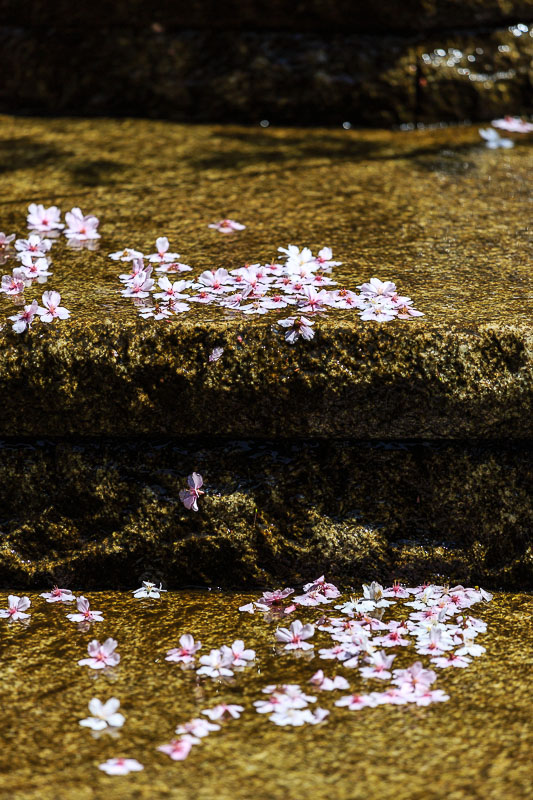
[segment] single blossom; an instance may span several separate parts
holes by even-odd
[[[381,650],[368,656],[367,660],[370,666],[360,668],[360,673],[363,678],[377,678],[383,680],[389,679],[391,677],[391,673],[389,670],[396,655],[385,655]]]
[[[15,315],[9,316],[9,318],[13,323],[12,329],[19,334],[30,328],[37,313],[38,308],[38,304],[35,299],[30,305],[25,305],[23,311],[22,311]]]
[[[148,256],[150,262],[161,264],[173,262],[178,260],[181,254],[177,253],[169,252],[169,242],[167,237],[159,237],[156,241],[157,252]]]
[[[118,710],[120,706],[120,701],[116,698],[112,697],[103,704],[98,698],[92,698],[89,702],[88,706],[91,716],[87,718],[80,720],[79,725],[83,727],[88,727],[96,731],[100,731],[109,728],[121,728],[124,724],[125,718]]]
[[[210,709],[204,709],[201,713],[207,716],[211,721],[222,719],[227,715],[234,719],[238,719],[244,710],[244,707],[236,704],[220,704]]]
[[[232,658],[227,652],[225,653],[218,649],[212,649],[208,655],[201,656],[199,659],[201,666],[197,671],[197,675],[205,675],[213,678],[224,677],[229,677],[233,676],[233,671],[228,667],[232,666]]]
[[[313,645],[306,641],[314,635],[314,626],[310,624],[303,625],[300,620],[296,620],[287,628],[278,628],[275,633],[275,637],[278,642],[284,643],[284,649],[289,650],[301,649],[302,650],[308,650],[312,649]]]
[[[212,350],[210,354],[208,359],[209,363],[213,363],[219,360],[223,354],[225,348],[221,347],[217,347]]]
[[[49,592],[45,592],[40,594],[48,603],[63,602],[72,602],[76,599],[71,590],[66,589],[62,589],[56,586]]]
[[[55,319],[63,320],[70,317],[70,312],[65,308],[60,306],[61,297],[58,291],[48,291],[43,293],[42,297],[43,307],[38,307],[37,313],[40,317],[42,322],[51,323]]]
[[[97,217],[93,215],[84,215],[79,207],[75,207],[69,212],[65,213],[65,219],[68,227],[65,231],[65,236],[69,239],[75,239],[79,241],[86,241],[99,239],[100,235],[97,231],[99,221]]]
[[[362,294],[370,298],[377,297],[381,298],[392,297],[396,291],[396,285],[390,281],[383,282],[377,278],[373,278],[368,282],[358,286]]]
[[[252,614],[256,613],[255,612],[255,608],[253,602],[240,606],[238,610],[241,612],[246,612]]]
[[[520,133],[528,133],[533,132],[533,123],[525,121],[519,117],[505,116],[505,118],[493,120],[491,123],[494,127],[511,132]]]
[[[167,590],[162,588],[162,586],[160,583],[159,588],[155,583],[148,581],[143,581],[141,587],[133,591],[134,598],[139,599],[149,598],[158,599],[160,598],[162,592],[166,592]]]
[[[26,255],[33,258],[46,257],[47,252],[51,249],[52,243],[49,239],[43,238],[38,234],[30,234],[27,239],[17,239],[15,242],[15,248],[17,251],[17,257],[20,258],[24,255]]]
[[[203,485],[203,477],[198,473],[194,472],[186,478],[190,489],[180,491],[179,494],[180,499],[186,508],[190,510],[198,511],[198,506],[197,502],[200,496],[204,494],[204,492],[200,490]]]
[[[97,640],[93,640],[89,643],[88,648],[89,657],[79,660],[77,665],[84,666],[88,666],[93,669],[103,669],[109,666],[116,666],[120,660],[120,655],[114,652],[118,644],[116,640],[109,638],[102,644]]]
[[[244,230],[246,226],[231,219],[226,219],[221,220],[216,223],[209,224],[208,227],[216,230],[222,233],[232,233],[236,231]]]
[[[375,707],[377,703],[374,697],[370,694],[353,694],[341,698],[334,703],[338,707],[346,707],[350,710],[359,710],[366,707]]]
[[[173,662],[188,664],[194,663],[197,651],[202,647],[201,642],[196,642],[191,634],[183,634],[179,640],[180,647],[174,648],[168,651],[165,660]]]
[[[187,758],[193,746],[193,742],[188,738],[183,737],[174,739],[168,744],[165,744],[157,747],[157,750],[169,756],[173,761],[182,761]]]
[[[232,666],[249,666],[248,662],[255,659],[255,651],[251,649],[246,649],[243,640],[237,640],[229,647],[224,645],[221,649],[223,656],[227,656],[230,660]]]
[[[83,596],[79,596],[77,599],[77,605],[78,613],[72,613],[67,615],[67,618],[72,621],[79,622],[99,622],[103,621],[103,616],[101,611],[91,611],[89,601]]]
[[[28,211],[27,222],[29,228],[44,232],[63,229],[64,225],[60,222],[61,212],[56,206],[46,208],[41,204],[29,204]]]
[[[46,278],[53,274],[48,268],[49,263],[46,257],[35,257],[31,254],[27,252],[22,252],[20,256],[21,265],[20,269],[23,275],[27,279],[36,279],[40,282],[45,282],[39,279]]]
[[[145,768],[137,760],[128,758],[112,758],[98,766],[99,769],[105,772],[109,775],[126,775],[132,772],[142,771]]]
[[[118,260],[126,262],[131,261],[135,259],[141,259],[144,257],[142,252],[131,248],[124,248],[126,249],[109,254],[109,257],[114,260]]]
[[[9,248],[10,244],[15,240],[16,236],[15,234],[7,235],[0,231],[0,251],[3,251]]]
[[[349,682],[342,676],[336,676],[333,678],[326,677],[322,670],[318,670],[308,681],[322,691],[349,690]]]
[[[29,618],[31,614],[25,613],[32,603],[26,595],[21,597],[13,595],[8,595],[8,609],[0,609],[0,618],[6,618],[12,621],[17,621]]]
[[[487,128],[485,129],[479,129],[479,134],[485,141],[486,147],[490,149],[510,149],[514,147],[514,141],[510,139],[501,137],[498,132],[492,128]]]
[[[298,319],[295,317],[290,317],[282,320],[278,320],[278,324],[288,329],[285,334],[285,339],[288,343],[292,344],[296,342],[300,336],[306,340],[310,340],[314,337],[315,332],[312,328],[314,322],[302,316]]]
[[[24,271],[20,268],[15,268],[12,273],[12,275],[3,275],[0,286],[0,291],[12,296],[13,296],[23,293],[25,286],[24,281],[26,277]]]

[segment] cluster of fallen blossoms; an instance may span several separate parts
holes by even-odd
[[[160,236],[156,241],[156,252],[146,255],[137,250],[129,248],[109,254],[111,259],[130,264],[130,271],[118,275],[124,287],[121,295],[134,301],[141,317],[161,320],[190,311],[192,304],[219,306],[229,313],[249,315],[263,315],[273,311],[295,312],[277,323],[286,329],[285,339],[292,344],[300,337],[310,340],[314,335],[314,320],[308,317],[336,309],[355,309],[364,321],[386,322],[395,319],[407,319],[424,315],[414,308],[410,297],[400,295],[394,283],[373,278],[357,287],[361,293],[338,287],[331,276],[332,268],[343,263],[333,260],[331,247],[323,247],[315,257],[309,248],[300,249],[293,245],[278,248],[279,260],[266,264],[248,264],[229,271],[223,268],[205,271],[193,279],[184,274],[192,271],[192,267],[179,261],[179,253],[171,251],[168,239]]]
[[[280,727],[291,728],[322,724],[332,712],[317,705],[317,695],[309,692],[339,693],[331,707],[353,711],[385,705],[424,706],[449,700],[449,695],[435,686],[438,671],[450,668],[467,668],[472,660],[483,655],[485,648],[477,642],[477,636],[486,632],[486,623],[470,614],[470,608],[479,602],[491,600],[492,595],[482,589],[424,584],[411,588],[396,583],[386,589],[375,581],[362,587],[362,595],[343,599],[338,588],[322,576],[304,586],[300,595],[291,587],[265,592],[256,600],[240,607],[239,611],[251,614],[262,613],[265,623],[277,625],[272,637],[278,657],[303,657],[307,662],[318,658],[345,673],[326,676],[323,669],[310,670],[309,691],[294,683],[267,685],[253,705],[255,711]],[[194,670],[199,681],[205,676],[218,684],[234,683],[238,673],[258,661],[257,654],[239,639],[200,655],[202,644],[190,633],[182,633],[175,647],[166,652],[165,660],[185,670]],[[176,725],[174,739],[157,747],[158,751],[176,761],[182,761],[213,732],[219,732],[227,720],[237,720],[246,709],[243,705],[219,703],[213,707],[201,709],[196,717]],[[126,717],[120,711],[120,700],[114,696],[104,701],[94,697],[88,703],[90,715],[79,720],[79,725],[92,730],[94,736],[118,731],[127,725]],[[87,656],[78,660],[79,665],[111,677],[121,660],[115,639],[109,637],[101,643],[96,638],[89,643]],[[56,587],[40,595],[47,603],[63,605],[76,602],[78,611],[66,615],[87,631],[93,623],[104,621],[101,612],[93,611],[84,595],[77,597],[69,590]],[[29,624],[30,598],[9,595],[7,609],[0,610],[0,618]],[[145,768],[134,758],[119,756],[97,765],[109,775],[123,775]],[[133,592],[135,599],[160,602],[165,589],[150,581],[144,581],[141,587]],[[303,622],[296,617],[288,626],[281,621],[296,613],[314,615],[312,621]],[[418,659],[409,664],[404,655],[411,646],[417,654]],[[403,656],[402,667],[396,668],[394,663],[399,654]],[[318,636],[329,637],[330,642],[317,642]],[[388,621],[384,618],[387,611],[395,615]],[[332,606],[335,613],[326,612],[325,606]]]
[[[15,234],[7,235],[0,232],[0,253],[1,263],[5,265],[11,256],[11,245],[14,244],[14,256],[18,262],[18,266],[14,267],[11,274],[3,275],[0,286],[0,292],[12,298],[19,311],[8,318],[13,322],[12,328],[17,333],[22,333],[31,327],[36,317],[42,322],[48,323],[69,318],[70,312],[60,305],[61,297],[58,291],[45,291],[41,297],[42,307],[35,298],[30,304],[25,304],[25,291],[37,284],[44,284],[53,273],[49,269],[51,265],[51,249],[54,241],[62,230],[72,246],[78,246],[95,241],[99,236],[97,230],[99,222],[97,218],[91,215],[85,216],[79,208],[74,208],[65,214],[66,225],[61,222],[61,211],[55,206],[47,208],[40,204],[31,204],[28,209],[27,222],[29,233],[27,238],[16,238]]]

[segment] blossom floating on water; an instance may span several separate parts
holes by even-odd
[[[0,232],[0,251],[3,251],[9,248],[10,244],[15,240],[16,234],[7,235],[3,232]]]
[[[24,281],[26,276],[21,268],[15,268],[12,273],[12,275],[3,275],[0,286],[0,291],[12,296],[14,296],[23,293],[25,286]]]
[[[12,329],[17,333],[22,333],[26,330],[31,327],[38,310],[38,304],[35,299],[31,304],[25,305],[22,311],[17,314],[8,317],[9,320],[13,321]]]
[[[176,734],[187,735],[189,741],[193,744],[197,744],[201,738],[208,736],[210,732],[220,730],[221,726],[202,718],[194,718],[188,722],[178,725],[175,731]]]
[[[231,219],[225,218],[216,223],[209,224],[208,227],[216,230],[221,233],[226,233],[224,234],[232,233],[238,231],[244,230],[246,226],[242,224]]]
[[[326,691],[345,690],[349,689],[349,682],[342,676],[338,675],[333,678],[326,677],[322,670],[318,670],[308,681],[322,691]]]
[[[156,241],[157,252],[148,256],[149,262],[160,264],[177,261],[180,257],[180,253],[169,252],[169,241],[167,237],[159,237]]]
[[[503,118],[494,120],[491,122],[492,126],[509,132],[522,133],[528,133],[533,132],[533,123],[525,121],[521,117],[506,116]]]
[[[308,650],[312,649],[313,645],[306,641],[314,635],[315,630],[313,625],[309,624],[304,624],[299,620],[294,620],[291,624],[289,628],[278,628],[275,633],[276,640],[283,643],[286,650],[294,650],[299,649],[304,650]]]
[[[76,599],[74,595],[71,590],[60,588],[56,586],[49,592],[40,593],[40,597],[44,598],[48,603],[65,602],[72,602]]]
[[[27,239],[17,239],[14,246],[17,251],[17,257],[21,258],[24,254],[29,255],[34,258],[45,257],[52,246],[52,242],[48,238],[43,238],[38,234],[30,234]]]
[[[245,646],[244,641],[240,640],[236,640],[230,647],[223,645],[221,649],[223,656],[228,658],[232,667],[237,666],[249,666],[248,662],[253,661],[256,655],[254,649],[247,649]]]
[[[99,239],[100,235],[97,231],[99,224],[99,219],[93,215],[84,215],[79,207],[75,207],[69,212],[65,213],[65,220],[68,226],[64,232],[67,238],[82,241],[86,241]]]
[[[27,251],[20,254],[21,265],[20,269],[26,279],[36,279],[39,283],[46,282],[45,279],[53,274],[48,268],[49,264],[48,259],[44,257],[36,257]]]
[[[208,359],[209,363],[213,363],[219,360],[223,354],[224,352],[224,348],[222,347],[217,347],[212,350],[210,354]]]
[[[13,595],[8,595],[8,609],[0,609],[0,618],[6,618],[12,621],[18,621],[26,619],[30,617],[30,614],[24,612],[30,607],[31,602],[27,596],[23,596],[21,597]]]
[[[232,654],[227,652],[227,647],[224,653],[219,649],[212,649],[208,655],[201,656],[199,660],[201,666],[197,671],[197,675],[204,675],[212,678],[229,677],[233,676],[233,670],[229,668],[233,665],[233,659]]]
[[[102,612],[90,610],[90,604],[86,597],[81,596],[77,598],[77,605],[78,613],[72,613],[67,615],[67,618],[72,621],[79,622],[99,622],[103,621],[103,617]]]
[[[201,495],[206,493],[200,490],[203,485],[203,477],[198,473],[195,472],[188,476],[187,481],[190,489],[179,491],[179,497],[181,501],[188,510],[198,511],[198,500]]]
[[[88,727],[95,731],[100,731],[109,728],[119,728],[123,726],[126,718],[118,711],[121,702],[116,698],[112,697],[103,704],[98,698],[92,698],[89,702],[88,707],[92,716],[79,721],[79,725],[83,727]]]
[[[120,655],[114,651],[119,643],[112,638],[108,638],[102,645],[98,640],[93,640],[89,643],[88,648],[89,657],[78,661],[78,665],[83,666],[88,666],[92,669],[103,669],[109,666],[116,666],[120,661]]]
[[[60,221],[61,213],[59,208],[55,206],[46,208],[41,204],[30,204],[28,208],[27,222],[29,228],[38,231],[44,232],[56,230],[61,230],[65,227]]]
[[[158,587],[155,583],[148,581],[143,581],[141,587],[133,591],[134,598],[139,599],[151,598],[152,599],[159,599],[162,592],[166,592],[167,590],[162,588],[161,583]]]
[[[40,316],[41,322],[50,323],[54,321],[54,319],[64,320],[70,317],[70,312],[65,308],[59,305],[61,301],[61,296],[59,292],[55,291],[47,291],[43,293],[42,298],[43,307],[38,307],[37,314]]]
[[[122,775],[126,775],[132,772],[137,772],[142,770],[145,768],[137,760],[128,758],[113,758],[103,763],[99,764],[98,768],[106,773],[106,774],[115,776]]]
[[[183,634],[179,640],[180,647],[169,650],[166,655],[165,660],[173,662],[188,664],[194,663],[196,653],[202,646],[200,641],[196,642],[191,634]]]
[[[219,704],[211,709],[204,709],[201,713],[207,716],[211,721],[222,719],[227,715],[234,719],[238,719],[244,710],[243,706],[235,704]]]
[[[182,761],[187,758],[192,748],[193,743],[190,738],[183,737],[172,740],[169,744],[165,744],[157,747],[157,750],[169,756],[173,761]]]
[[[487,128],[485,129],[479,129],[479,134],[485,141],[486,147],[490,149],[510,149],[514,147],[514,141],[510,139],[501,137],[497,131],[491,128]]]

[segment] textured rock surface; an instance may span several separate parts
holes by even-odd
[[[526,139],[512,151],[487,151],[472,128],[406,133],[190,127],[155,122],[34,121],[5,118],[0,126],[0,145],[5,165],[0,180],[3,230],[23,232],[28,202],[54,202],[65,210],[77,204],[101,217],[102,244],[99,252],[71,251],[62,240],[53,250],[53,275],[46,287],[59,290],[73,317],[65,324],[39,325],[23,336],[15,335],[7,319],[14,302],[3,294],[0,300],[0,434],[5,436],[130,435],[337,436],[363,438],[531,438],[533,376],[528,213],[533,152]],[[354,312],[333,312],[317,321],[314,341],[287,346],[276,323],[282,312],[259,319],[226,317],[220,309],[202,308],[161,323],[139,319],[132,302],[120,297],[119,268],[106,254],[128,245],[153,253],[155,237],[165,233],[194,270],[270,261],[287,242],[314,248],[330,243],[342,265],[333,276],[350,289],[373,276],[395,280],[401,292],[412,297],[425,316],[408,322],[363,323]],[[223,236],[207,228],[208,223],[228,214],[248,225],[240,235]],[[208,364],[209,352],[221,344],[226,349],[218,363]],[[42,293],[35,288],[26,293],[27,302]]]
[[[187,121],[237,121],[258,123],[263,118],[275,123],[340,125],[343,121],[374,126],[447,120],[484,119],[509,113],[533,112],[532,40],[527,23],[502,28],[433,35],[375,35],[328,31],[319,26],[316,32],[268,31],[143,28],[127,26],[93,28],[83,25],[61,28],[0,27],[0,111],[26,113],[145,116]]]
[[[533,553],[531,543],[533,520],[533,451],[527,445],[403,444],[369,444],[344,441],[295,443],[211,442],[147,443],[4,445],[0,450],[0,506],[2,510],[0,549],[0,586],[37,587],[49,584],[83,584],[86,588],[131,587],[149,575],[171,587],[190,585],[246,586],[304,582],[323,572],[346,585],[355,580],[404,580],[410,583],[428,579],[526,589],[533,585]],[[197,513],[186,511],[178,496],[193,468],[204,476],[207,492]]]
[[[466,669],[439,670],[436,686],[447,693],[451,700],[425,708],[406,706],[383,706],[355,712],[333,706],[341,693],[315,691],[306,681],[320,665],[327,674],[344,674],[354,689],[384,690],[383,681],[362,682],[357,671],[338,664],[274,653],[273,636],[276,625],[236,611],[256,596],[192,592],[169,593],[159,601],[135,601],[129,593],[89,594],[91,606],[103,612],[104,621],[83,632],[65,618],[66,608],[47,604],[33,593],[30,626],[1,624],[4,639],[0,766],[0,791],[12,800],[164,800],[266,800],[304,797],[367,800],[369,794],[382,800],[473,800],[531,799],[530,653],[533,645],[531,621],[533,603],[530,595],[497,595],[490,604],[471,609],[488,627],[478,640],[487,650]],[[203,652],[241,638],[258,652],[255,665],[236,675],[234,682],[196,681],[194,672],[163,660],[185,630],[203,642]],[[326,724],[293,730],[279,729],[252,708],[268,683],[298,683],[332,713]],[[184,763],[174,763],[155,748],[171,739],[175,726],[222,702],[245,706],[241,719],[223,723],[223,729],[204,738]],[[104,700],[113,695],[119,698],[127,721],[114,739],[109,733],[97,738],[77,723],[87,715],[87,703],[94,695]],[[91,677],[87,668],[76,666],[91,639],[110,635],[117,637],[121,663],[107,676]],[[137,758],[145,770],[125,777],[106,777],[96,765],[119,754]],[[411,648],[400,648],[394,666],[404,667],[414,661]],[[316,609],[306,609],[299,615],[307,621],[319,617]],[[327,636],[317,631],[315,641],[326,644]]]

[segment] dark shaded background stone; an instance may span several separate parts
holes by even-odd
[[[194,0],[188,3],[178,0],[97,0],[90,3],[73,3],[66,0],[0,0],[0,18],[4,24],[41,27],[56,26],[64,30],[81,26],[85,27],[118,26],[145,28],[153,24],[165,27],[197,27],[215,29],[283,29],[299,31],[332,29],[342,31],[383,33],[389,31],[410,32],[432,30],[439,28],[493,26],[508,22],[533,20],[533,6],[530,0],[374,0],[256,0]]]
[[[322,573],[341,583],[377,579],[390,584],[395,578],[414,583],[427,579],[481,584],[487,588],[530,589],[533,584],[533,463],[531,443],[369,443],[341,440],[325,442],[271,442],[209,440],[203,441],[51,442],[3,445],[0,450],[0,585],[13,589],[78,583],[86,588],[130,588],[147,575],[172,588],[189,585],[251,586],[302,583]],[[195,469],[203,475],[207,494],[200,500],[198,513],[187,511],[179,500],[179,490],[186,486],[186,476]]]
[[[145,116],[188,121],[233,121],[339,125],[343,122],[376,126],[447,120],[485,119],[508,113],[529,113],[533,111],[532,31],[525,25],[431,36],[372,35],[348,33],[205,29],[167,30],[160,26],[142,28],[131,24],[112,27],[0,27],[0,111],[24,113]]]

